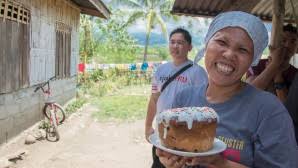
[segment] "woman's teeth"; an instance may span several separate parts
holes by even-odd
[[[228,73],[228,74],[232,72],[233,70],[234,69],[230,66],[225,64],[219,63],[217,63],[216,66],[219,71],[226,73]]]

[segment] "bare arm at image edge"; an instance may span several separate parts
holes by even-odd
[[[284,87],[280,89],[275,89],[276,94],[280,101],[282,101],[284,103],[286,101],[288,93],[288,91],[287,87]],[[282,76],[282,72],[281,72],[277,73],[277,74],[274,79],[274,83],[285,83],[285,82]]]
[[[278,48],[274,49],[273,48],[270,50],[270,54],[268,58],[268,64],[264,70],[257,76],[250,76],[246,81],[246,82],[251,84],[257,88],[264,90],[266,90],[270,84],[274,79],[276,74],[280,71],[280,66],[283,59],[282,48]]]
[[[272,81],[275,75],[278,71],[278,66],[272,63],[268,65],[260,75],[256,76],[251,76],[247,78],[246,82],[250,83],[251,84],[257,88],[264,90],[267,88]]]
[[[154,117],[155,117],[157,108],[156,107],[157,101],[159,97],[160,93],[159,92],[157,93],[152,93],[150,97],[149,104],[148,102],[147,114],[145,124],[145,135],[148,142],[149,135],[153,133],[153,130],[152,125]]]

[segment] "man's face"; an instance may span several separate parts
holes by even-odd
[[[187,42],[184,37],[183,34],[179,33],[176,33],[172,35],[169,42],[169,47],[170,53],[174,61],[177,60],[183,59],[187,58],[188,52],[191,51],[192,47],[192,45]]]
[[[284,59],[287,63],[295,53],[297,51],[298,41],[297,34],[295,33],[290,32],[286,31],[283,34],[283,39],[282,44],[285,49],[285,54],[286,54]]]

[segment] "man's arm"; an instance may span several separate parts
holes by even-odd
[[[263,90],[267,89],[275,77],[275,75],[279,72],[281,63],[282,63],[283,58],[282,51],[283,50],[280,48],[276,49],[271,49],[270,52],[269,60],[268,64],[264,70],[257,76],[254,75],[249,77],[246,81],[246,82],[251,84],[256,87]]]
[[[265,90],[269,85],[272,81],[275,75],[278,71],[278,69],[279,65],[272,62],[266,67],[262,73],[257,76],[252,76],[248,77],[246,81],[256,87],[260,89]]]
[[[147,113],[145,124],[145,135],[147,142],[149,137],[154,131],[152,127],[153,120],[156,113],[156,106],[158,98],[159,98],[160,92],[156,92],[158,93],[152,93],[148,104]]]

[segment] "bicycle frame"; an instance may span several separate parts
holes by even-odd
[[[53,124],[57,124],[58,126],[58,121],[59,121],[57,116],[56,113],[57,110],[55,108],[53,103],[49,103],[51,108],[50,111],[50,123]],[[54,121],[55,119],[55,123]]]
[[[64,121],[65,117],[65,115],[63,109],[54,101],[50,101],[51,93],[50,85],[49,81],[53,79],[56,77],[52,77],[46,82],[39,85],[34,91],[35,92],[41,89],[43,93],[45,98],[46,98],[45,103],[44,109],[43,111],[45,115],[49,120],[51,127],[48,129],[53,129],[53,132],[51,131],[49,132],[54,133],[55,138],[56,136],[56,141],[58,141],[60,137],[58,130],[58,125]],[[57,112],[59,109],[59,107],[63,116],[61,122],[58,118]],[[45,111],[47,111],[47,107],[49,107],[49,114]],[[46,88],[43,87],[47,86],[46,87]]]
[[[51,115],[50,118],[50,122],[53,122],[53,116],[55,119],[57,123],[58,121],[58,119],[56,115],[56,111],[57,111],[54,105],[55,102],[54,101],[50,101],[51,94],[50,81],[54,79],[55,77],[55,76],[51,78],[46,82],[42,84],[38,87],[35,90],[35,92],[40,89],[41,89],[44,95],[45,99],[45,105],[49,105],[50,107],[50,112],[51,110],[50,115]],[[46,88],[43,87],[47,86],[46,87]]]

